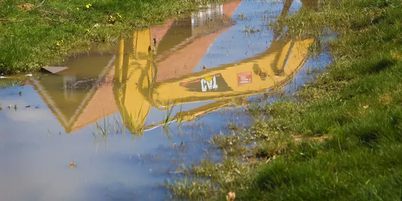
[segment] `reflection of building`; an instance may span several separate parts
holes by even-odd
[[[159,70],[157,80],[159,82],[169,79],[179,77],[193,72],[198,63],[200,62],[210,46],[218,36],[227,31],[230,27],[230,18],[240,4],[240,1],[235,1],[219,6],[211,7],[208,9],[192,15],[191,19],[185,19],[169,30],[175,35],[170,37],[169,32],[164,36],[167,38],[158,45],[158,54],[155,59]],[[177,34],[180,35],[186,35],[187,37],[180,40],[176,40]],[[167,48],[172,52],[166,52]],[[169,43],[173,43],[174,45],[169,45]],[[151,35],[153,31],[151,27]]]

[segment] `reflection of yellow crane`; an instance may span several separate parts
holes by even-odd
[[[180,103],[195,102],[209,100],[216,100],[216,102],[182,113],[181,119],[187,120],[199,115],[203,114],[207,111],[215,110],[226,105],[230,104],[233,100],[228,101],[227,99],[240,96],[255,94],[280,85],[289,79],[298,69],[304,65],[309,46],[313,43],[313,39],[309,38],[303,39],[289,39],[284,37],[272,43],[270,48],[265,52],[253,58],[247,59],[235,64],[229,64],[219,67],[209,69],[201,72],[193,73],[161,82],[156,82],[158,68],[156,63],[150,50],[151,42],[150,33],[148,29],[135,32],[132,42],[128,47],[122,38],[119,45],[119,54],[116,63],[116,82],[114,91],[116,100],[129,128],[133,130],[138,130],[145,127],[145,119],[149,112],[151,107],[163,108],[175,103]],[[133,54],[124,51],[132,48],[135,50]]]
[[[173,59],[169,63],[154,58],[151,50],[154,45],[151,38],[151,32],[148,28],[140,31],[135,31],[131,40],[127,41],[121,40],[119,44],[119,52],[115,70],[116,79],[114,89],[115,99],[129,129],[133,132],[155,126],[164,122],[151,125],[145,125],[145,121],[152,106],[161,110],[169,109],[172,104],[176,104],[214,100],[213,102],[188,111],[181,111],[173,117],[167,117],[166,121],[177,120],[190,120],[207,113],[229,105],[235,102],[243,102],[246,96],[260,93],[272,88],[283,86],[306,62],[308,49],[313,42],[313,38],[298,38],[294,39],[283,37],[277,40],[279,36],[275,31],[272,44],[265,52],[253,58],[246,59],[237,63],[229,64],[195,73],[187,71],[192,67],[184,69]],[[169,55],[169,58],[191,58],[200,51],[199,45],[205,43],[202,39],[195,38],[193,42],[188,43],[181,50]],[[287,15],[293,0],[286,0],[281,14],[282,18]],[[174,69],[179,72],[177,76],[167,75]],[[303,2],[303,6],[310,6],[310,3]],[[189,61],[194,64],[194,59]]]

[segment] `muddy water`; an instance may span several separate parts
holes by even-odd
[[[297,1],[273,2],[237,1],[220,5],[215,5],[184,18],[167,21],[164,25],[133,31],[132,36],[116,40],[116,51],[109,54],[92,53],[71,57],[64,65],[69,69],[53,74],[46,74],[20,82],[18,86],[10,86],[0,89],[0,171],[0,200],[156,200],[171,199],[169,192],[157,186],[180,174],[182,170],[192,163],[210,156],[207,141],[211,135],[224,131],[228,122],[246,123],[247,119],[242,114],[244,107],[263,95],[281,90],[292,91],[310,78],[310,70],[324,66],[331,59],[324,54],[315,59],[307,57],[308,48],[314,42],[313,38],[289,38],[269,29],[267,25],[279,16],[290,15],[304,6],[313,5]],[[73,160],[75,165],[69,165]]]

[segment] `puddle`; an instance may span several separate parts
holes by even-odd
[[[116,46],[117,52],[108,54],[90,53],[70,58],[65,64],[69,68],[55,75],[49,74],[19,82],[19,86],[0,88],[0,123],[0,200],[161,200],[170,198],[166,190],[157,186],[173,175],[180,174],[183,167],[200,160],[207,150],[206,140],[223,129],[230,122],[245,118],[237,113],[225,111],[239,111],[262,94],[283,90],[292,91],[310,77],[308,70],[323,66],[331,59],[323,53],[316,61],[306,56],[310,45],[314,42],[313,38],[288,38],[268,29],[267,22],[281,15],[289,15],[310,4],[303,1],[268,2],[246,1],[237,1],[219,5],[215,5],[184,18],[168,20],[166,24],[132,32],[132,37],[119,39]],[[70,161],[75,161],[75,168],[70,167]]]

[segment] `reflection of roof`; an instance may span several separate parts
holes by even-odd
[[[41,80],[32,79],[32,85],[45,102],[62,125],[67,133],[73,132],[94,122],[105,116],[118,112],[113,96],[112,86],[109,82],[113,79],[114,73],[114,68],[111,66],[114,56],[98,75],[99,79],[89,90],[85,91],[83,95],[80,95],[78,100],[74,100],[78,104],[67,104],[70,102],[63,101],[61,90],[51,85],[55,83],[50,82],[46,83]],[[51,79],[63,80],[63,76],[52,75]]]
[[[150,28],[151,32],[151,38],[155,38],[158,45],[160,42],[160,41],[165,35],[172,26],[175,21],[174,19],[169,19],[165,24],[161,25],[154,26]]]
[[[226,28],[217,32],[200,37],[194,40],[194,41],[183,48],[175,52],[168,57],[164,60],[157,63],[158,73],[156,81],[158,82],[162,82],[169,79],[176,78],[186,75],[193,72],[195,67],[197,66],[210,46],[219,35],[227,31],[230,28]]]
[[[118,112],[118,109],[116,105],[113,93],[113,84],[112,86],[114,75],[114,66],[109,69],[108,73],[105,77],[101,84],[96,90],[93,96],[88,102],[86,106],[71,127],[71,131],[78,130],[104,117]]]
[[[237,0],[238,1],[234,1],[223,4],[223,11],[224,15],[229,16],[227,17],[232,17],[232,16],[236,10],[237,8],[241,3],[241,1]]]
[[[158,58],[157,61],[158,73],[156,81],[158,82],[162,82],[169,79],[181,77],[182,76],[193,72],[195,67],[197,66],[210,46],[215,40],[218,36],[230,29],[230,27],[227,27],[210,34],[199,37],[194,38],[183,47],[173,52],[166,58],[159,60]],[[236,10],[239,5],[240,5],[241,1],[236,1],[232,2],[226,3],[223,6],[223,14],[227,17],[231,17]]]

